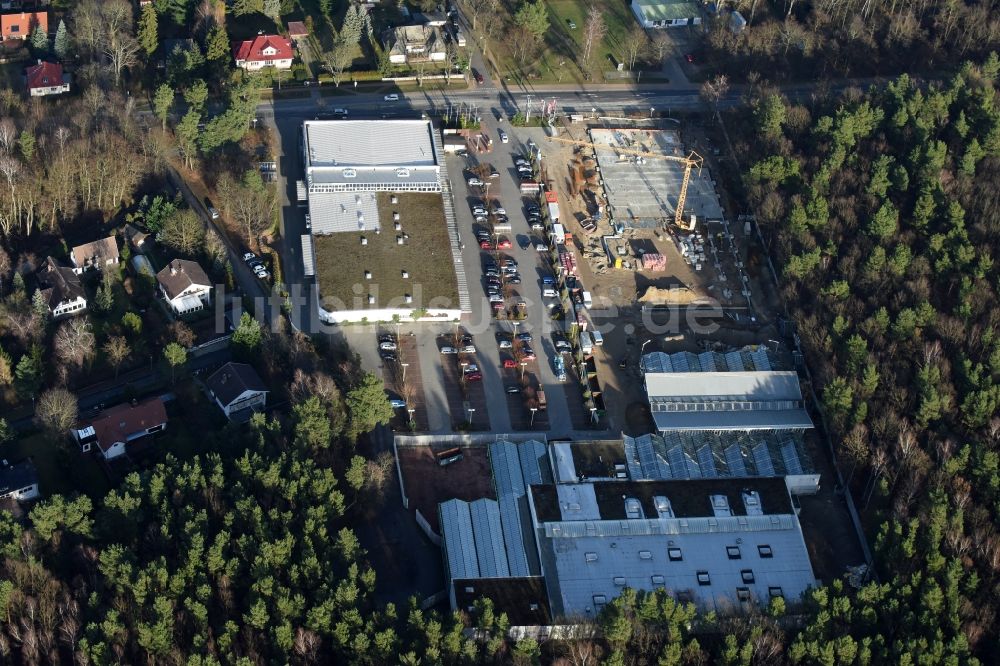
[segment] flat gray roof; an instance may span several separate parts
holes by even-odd
[[[790,371],[756,371],[726,372],[684,372],[646,373],[645,377],[647,392],[651,401],[658,399],[718,397],[734,400],[754,401],[769,400],[802,400],[797,373]]]
[[[813,424],[805,409],[790,409],[786,410],[771,410],[724,412],[666,412],[654,411],[653,416],[657,429],[662,431],[709,430],[745,430],[796,429],[812,428]]]
[[[428,120],[405,119],[401,120],[350,120],[304,121],[304,130],[306,146],[307,169],[330,167],[427,167],[436,167],[438,163],[434,148],[432,123]]]

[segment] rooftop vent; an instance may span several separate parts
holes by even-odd
[[[408,294],[404,294],[404,302],[407,304],[411,304],[413,301],[412,295]]]
[[[365,272],[364,270],[364,276],[366,280],[371,280],[372,278],[372,274],[370,271],[366,270]]]
[[[644,517],[642,507],[638,499],[634,498],[627,498],[625,501],[625,507],[626,517],[629,519],[641,519]]]
[[[404,279],[408,279],[409,277],[409,272],[405,269],[401,271],[401,277]]]
[[[728,497],[724,495],[712,495],[710,498],[713,511],[715,517],[727,517],[732,515],[732,514],[729,504]]]
[[[368,304],[371,305],[375,304],[376,300],[374,296],[370,294],[368,296]]]
[[[405,243],[405,239],[403,235],[397,235],[396,239],[397,245],[402,245]]]
[[[400,220],[400,216],[399,212],[394,211],[392,214],[392,218],[395,222]]]
[[[742,494],[743,500],[747,515],[764,515],[759,492],[755,491],[748,491],[744,490]]]
[[[362,246],[366,246],[368,243],[368,241],[366,237],[361,235],[360,242]]]
[[[398,198],[396,195],[392,195],[390,198],[390,203],[393,204],[397,204],[398,202]]]
[[[653,499],[659,518],[673,518],[674,516],[670,502],[668,498],[664,496],[655,496]]]

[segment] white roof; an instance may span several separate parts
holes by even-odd
[[[312,233],[319,235],[350,231],[373,231],[379,227],[379,214],[376,195],[372,192],[324,192],[310,194],[309,205],[311,219]]]
[[[650,399],[665,398],[722,397],[754,401],[767,400],[802,400],[797,374],[791,371],[751,371],[749,372],[683,372],[649,373],[645,375],[647,390]]]
[[[426,120],[353,120],[305,121],[304,128],[307,151],[307,168],[376,166],[407,167],[437,167],[437,158],[434,150],[431,121]]]

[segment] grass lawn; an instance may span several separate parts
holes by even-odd
[[[441,195],[432,193],[400,193],[397,205],[390,204],[390,193],[379,193],[378,200],[381,233],[366,232],[367,246],[360,245],[360,233],[346,232],[314,237],[316,272],[321,298],[344,304],[339,309],[393,308],[426,308],[433,298],[436,304],[457,307],[458,293]],[[398,246],[392,218],[392,211],[399,211],[403,230],[409,237],[407,244]],[[404,293],[413,295],[413,303],[406,305],[403,301]],[[376,295],[376,304],[369,305],[366,299],[369,293]],[[363,274],[367,270],[372,272],[372,281],[366,281]],[[401,277],[404,269],[409,272],[408,280]]]
[[[625,46],[630,30],[638,25],[628,4],[620,0],[612,3],[602,3],[607,33],[601,45],[594,47],[589,63],[581,63],[576,59],[581,56],[583,35],[588,10],[592,3],[586,0],[544,0],[549,12],[550,26],[541,53],[522,67],[516,63],[502,37],[490,44],[502,77],[510,76],[514,81],[526,81],[552,83],[583,83],[588,75],[591,82],[604,82],[603,72],[615,70],[608,55],[619,61],[625,60]],[[570,20],[576,25],[576,29],[569,29]]]
[[[73,447],[75,446],[68,438],[62,442],[57,441],[42,433],[35,433],[0,447],[0,457],[16,462],[31,456],[38,470],[41,490],[44,496],[80,492],[95,500],[103,498],[111,487],[103,470],[92,456],[79,454]]]

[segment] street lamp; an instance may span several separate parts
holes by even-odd
[[[598,420],[597,413],[597,408],[595,407],[591,407],[590,410],[593,424],[597,424]]]
[[[407,411],[409,415],[409,420],[411,424],[415,423],[414,417],[415,411],[416,410],[412,408],[408,408]]]
[[[465,371],[468,365],[468,362],[464,361],[460,361],[460,365],[462,369],[461,374],[461,381],[464,386],[465,380]]]
[[[470,406],[468,408],[467,406],[468,417],[468,421],[471,426],[473,419],[473,414],[475,413],[476,409]]]
[[[521,369],[521,379],[523,383],[524,373],[527,365],[527,361],[523,361],[520,363]]]
[[[406,381],[406,369],[409,365],[409,363],[399,363],[402,368],[402,381],[404,385]]]
[[[654,111],[654,107],[650,107],[650,119],[652,118]]]
[[[533,408],[530,408],[531,414],[530,420],[529,427],[533,427],[533,422],[535,415],[539,408],[535,407],[531,407]]]

